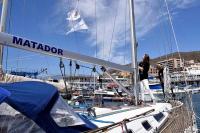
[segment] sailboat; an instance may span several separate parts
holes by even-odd
[[[88,115],[84,113],[75,113],[59,95],[58,91],[55,86],[39,81],[25,81],[10,83],[0,83],[0,118],[3,122],[0,123],[0,132],[46,132],[50,133],[75,132],[111,132],[115,133],[120,132],[125,132],[129,133],[134,132],[142,133],[149,132],[165,132],[174,130],[171,126],[177,121],[172,118],[176,116],[177,120],[182,120],[184,114],[185,118],[192,116],[189,112],[187,117],[186,116],[182,103],[178,101],[172,101],[172,103],[167,103],[165,102],[161,103],[149,104],[145,106],[138,106],[138,97],[137,93],[138,83],[137,74],[136,41],[134,17],[134,4],[133,0],[129,0],[130,13],[131,31],[132,53],[132,67],[120,65],[118,64],[88,56],[83,55],[69,51],[64,50],[48,44],[17,36],[5,33],[1,30],[0,35],[0,44],[3,46],[7,46],[53,56],[64,59],[78,60],[79,61],[100,66],[106,75],[107,74],[115,82],[133,99],[134,105],[132,106],[122,106],[117,108],[100,108],[96,107],[87,109]],[[110,68],[122,71],[133,73],[133,93],[127,90],[108,73],[107,68]],[[180,131],[194,130],[192,121],[185,125],[179,121],[180,125],[177,128],[181,127]],[[6,7],[8,0],[3,0],[3,10],[2,13],[4,18],[6,14]],[[176,112],[177,112],[182,116],[177,116]],[[5,22],[5,18],[0,20]]]

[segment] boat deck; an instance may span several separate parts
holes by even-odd
[[[132,117],[136,117],[141,115],[142,114],[146,114],[144,113],[148,112],[152,110],[155,110],[155,112],[160,112],[161,110],[165,110],[165,108],[163,108],[164,104],[162,103],[157,103],[155,104],[149,104],[145,106],[124,106],[120,108],[122,109],[117,109],[107,108],[103,108],[95,107],[96,116],[95,120],[93,117],[91,120],[91,121],[100,127],[108,126],[110,124],[119,122],[125,120],[123,119],[128,119]],[[166,107],[166,104],[165,105]],[[170,107],[170,104],[169,105]]]

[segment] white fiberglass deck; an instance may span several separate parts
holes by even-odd
[[[171,109],[172,108],[171,104],[165,103],[156,103],[155,105],[151,105],[143,107],[138,107],[130,106],[124,107],[120,109],[114,110],[110,108],[97,108],[96,106],[95,110],[97,115],[96,119],[91,119],[91,123],[92,122],[100,128],[102,127],[111,125],[115,123],[123,121],[124,119],[128,119],[133,117],[144,113],[154,109],[155,110],[146,117],[144,117],[140,118],[128,123],[127,124],[128,129],[129,129],[135,132],[141,132],[141,133],[154,131],[160,127],[166,121],[168,116],[168,112],[164,112],[162,111],[166,111]],[[163,119],[160,121],[159,122],[154,119],[156,118],[153,118],[153,114],[155,114],[160,113],[158,112],[163,112],[164,115]],[[123,128],[119,126],[107,132],[114,132],[112,133],[122,132]],[[145,122],[143,121],[148,121],[148,122],[151,126],[152,127],[148,130],[147,130],[142,126],[142,122]]]

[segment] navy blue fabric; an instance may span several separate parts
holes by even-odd
[[[11,95],[10,92],[0,87],[0,105],[5,99],[5,98]]]
[[[88,120],[84,119],[83,121],[87,124],[82,125],[67,127],[59,127],[55,122],[52,117],[51,118],[50,112],[52,108],[56,102],[59,96],[58,90],[52,85],[46,83],[33,81],[24,81],[26,82],[6,83],[1,83],[0,86],[1,87],[7,90],[11,93],[11,95],[5,99],[5,102],[29,118],[35,121],[42,129],[48,133],[63,133],[70,132],[77,133],[93,129],[97,127]]]
[[[55,88],[54,86],[45,83],[39,82],[31,81],[28,81],[24,82],[20,82],[12,83],[0,84],[0,88],[1,87],[8,90],[11,94],[11,96],[5,101],[9,104],[14,108],[21,112],[21,113],[25,114],[30,118],[34,120],[37,118],[38,114],[44,110],[47,106],[52,97],[58,92]]]

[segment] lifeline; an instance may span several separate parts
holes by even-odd
[[[34,49],[43,51],[47,52],[51,52],[52,54],[63,55],[63,51],[64,50],[60,49],[54,47],[50,47],[50,46],[39,43],[33,41],[27,40],[23,40],[23,39],[19,37],[13,36],[13,44],[22,45],[20,46],[28,47]]]

